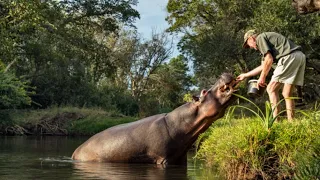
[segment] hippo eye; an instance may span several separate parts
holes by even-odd
[[[230,91],[230,90],[229,86],[225,89],[228,94]]]

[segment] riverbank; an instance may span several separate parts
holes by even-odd
[[[103,130],[116,125],[131,122],[136,120],[139,118],[124,116],[116,112],[109,112],[99,109],[93,109],[70,107],[64,107],[62,108],[54,107],[46,109],[38,110],[8,110],[0,112],[0,135],[92,135],[97,133]]]
[[[235,118],[230,114],[214,123],[202,136],[198,141],[201,145],[196,155],[196,158],[205,161],[208,168],[214,169],[227,179],[319,179],[320,175],[320,111],[303,111],[309,116],[301,115],[292,123],[288,123],[285,119],[280,122],[274,123],[270,129],[266,128],[259,118]]]
[[[286,120],[273,124],[270,129],[266,128],[259,118],[246,117],[239,118],[241,113],[237,113],[237,118],[231,113],[227,113],[224,118],[218,120],[198,139],[199,147],[195,157],[205,163],[207,168],[220,173],[219,176],[229,179],[316,179],[320,177],[320,130],[320,110],[303,110],[307,116],[301,115],[292,123],[288,123]],[[91,109],[68,107],[63,108],[53,108],[42,110],[23,111],[19,110],[1,111],[0,135],[72,135],[76,136],[83,135],[92,135],[110,127],[120,124],[131,122],[139,119],[134,117],[127,117],[114,112],[107,112],[100,109]]]

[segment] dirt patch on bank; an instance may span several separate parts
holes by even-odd
[[[68,135],[67,127],[74,121],[84,118],[84,115],[80,114],[81,113],[69,112],[62,112],[64,113],[59,113],[57,114],[53,117],[44,117],[40,119],[37,123],[27,123],[23,125],[19,125],[15,124],[5,126],[1,126],[0,130],[0,134],[5,135]]]

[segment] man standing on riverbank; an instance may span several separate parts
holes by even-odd
[[[279,92],[281,87],[283,86],[282,94],[285,99],[286,106],[287,118],[290,121],[292,121],[294,117],[294,99],[287,99],[292,96],[292,92],[295,87],[295,85],[302,86],[304,81],[304,76],[306,60],[305,54],[301,52],[301,47],[293,43],[293,42],[282,35],[274,32],[264,32],[259,34],[254,30],[250,30],[244,34],[244,41],[243,48],[252,48],[256,50],[260,51],[263,59],[261,65],[250,71],[246,73],[240,74],[236,79],[241,81],[249,77],[255,76],[260,74],[258,81],[258,86],[262,87],[266,86],[266,78],[271,68],[273,63],[276,63],[277,65],[273,73],[271,80],[267,86],[267,90],[272,107],[275,109],[273,114],[274,118],[280,111],[280,107],[275,105],[279,102]]]

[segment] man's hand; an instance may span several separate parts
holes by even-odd
[[[247,77],[246,73],[242,73],[244,74],[240,74],[236,79],[238,81],[243,81],[246,77],[247,79]]]
[[[271,53],[270,52],[269,50],[265,55],[264,58],[264,60],[261,66],[262,66],[262,70],[259,78],[257,83],[259,84],[257,85],[263,87],[267,86],[266,82],[265,81],[268,74],[272,66],[273,61],[273,57]]]
[[[265,83],[265,78],[264,78],[260,76],[257,82],[258,84],[258,88],[259,90],[259,86],[264,87],[268,85]]]

